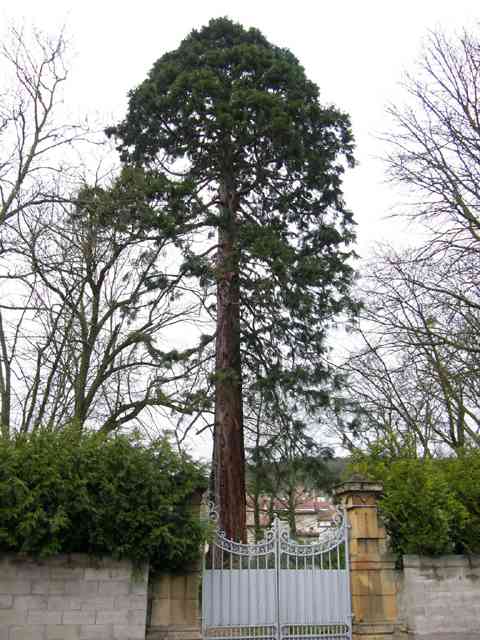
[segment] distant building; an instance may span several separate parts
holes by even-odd
[[[331,523],[336,513],[336,508],[326,496],[317,496],[304,490],[299,490],[295,500],[295,519],[298,538],[317,537],[322,529]],[[260,508],[260,526],[266,529],[271,523],[271,513],[277,513],[281,519],[287,519],[288,509],[287,499],[277,498],[272,501],[269,496],[261,496],[259,500]],[[253,541],[255,537],[254,512],[254,503],[252,497],[247,495],[247,508],[246,517],[248,542]]]

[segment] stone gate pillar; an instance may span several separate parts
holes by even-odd
[[[350,569],[354,640],[393,640],[396,628],[397,616],[395,563],[394,558],[387,550],[387,536],[378,514],[377,504],[383,490],[381,484],[355,477],[335,488],[335,499],[346,507],[349,524],[349,537]]]
[[[201,640],[199,597],[199,586],[201,578],[201,566],[198,562],[179,574],[161,573],[150,575],[150,611],[146,639],[151,640]]]
[[[201,582],[203,547],[199,552],[198,560],[178,573],[162,572],[151,573],[149,581],[149,613],[147,617],[146,640],[201,640],[201,615],[199,597],[199,590]],[[199,490],[191,496],[191,509],[195,516],[200,518],[200,514],[203,491]]]

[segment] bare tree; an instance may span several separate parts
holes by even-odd
[[[440,33],[433,33],[428,41],[424,55],[415,74],[406,77],[405,88],[410,101],[407,107],[393,107],[389,110],[395,126],[387,138],[392,150],[387,159],[392,179],[410,189],[412,198],[410,214],[427,225],[433,241],[428,243],[430,247],[476,250],[480,237],[479,198],[480,194],[480,105],[478,93],[480,78],[480,48],[477,33],[465,31],[460,37],[450,39]]]
[[[50,37],[34,30],[11,28],[0,52],[0,63],[4,84],[0,91],[0,280],[3,288],[0,309],[0,422],[2,434],[7,437],[13,431],[31,431],[40,427],[59,428],[71,420],[109,432],[140,419],[150,410],[188,414],[206,403],[198,371],[204,357],[203,347],[197,348],[200,296],[190,295],[171,241],[160,233],[140,234],[127,225],[114,229],[101,221],[100,202],[122,209],[122,199],[112,200],[115,189],[85,188],[91,200],[80,202],[78,192],[88,168],[79,161],[84,142],[91,142],[93,136],[83,125],[72,123],[63,105],[63,91],[67,76],[64,35]],[[179,322],[191,327],[191,336],[179,338],[173,331]],[[145,203],[129,201],[129,207],[145,207]],[[172,349],[172,339],[184,346],[178,350]]]
[[[192,413],[197,407],[201,394],[181,382],[195,373],[203,358],[203,347],[198,348],[198,301],[190,295],[181,273],[167,267],[166,254],[173,251],[170,240],[160,234],[147,234],[129,229],[119,230],[101,224],[89,208],[55,204],[42,207],[41,216],[37,206],[31,215],[26,212],[8,230],[2,268],[9,295],[2,307],[3,320],[0,324],[2,427],[6,436],[11,428],[29,432],[41,426],[57,428],[72,420],[110,432],[139,417],[145,408],[162,407],[177,413]],[[191,338],[183,341],[183,351],[162,347],[162,339],[168,344],[172,329],[180,322],[186,327],[191,320]]]
[[[356,443],[361,435],[371,438],[389,437],[394,446],[408,441],[428,455],[440,447],[460,452],[466,444],[480,445],[480,406],[478,400],[480,381],[480,350],[478,344],[480,325],[480,76],[480,45],[477,30],[450,38],[441,33],[431,33],[417,68],[405,80],[407,103],[390,107],[394,127],[386,137],[390,148],[387,163],[391,180],[407,190],[408,200],[400,214],[412,220],[411,233],[418,236],[408,251],[397,253],[390,248],[385,249],[371,267],[364,282],[365,316],[359,336],[360,346],[345,365],[350,374],[350,393],[343,403],[358,411],[351,414],[350,433]],[[348,420],[342,426],[348,432]]]
[[[30,208],[42,205],[59,196],[55,187],[60,175],[65,182],[67,169],[64,155],[70,151],[71,145],[76,144],[86,136],[85,126],[70,123],[63,111],[62,94],[63,86],[67,78],[67,70],[65,64],[65,42],[63,34],[51,37],[36,31],[11,27],[0,49],[0,66],[4,83],[0,90],[0,225]]]
[[[480,380],[480,354],[477,337],[480,326],[480,310],[476,308],[472,295],[467,299],[464,295],[469,277],[476,271],[470,259],[467,266],[461,259],[454,266],[445,261],[443,265],[424,260],[422,248],[400,254],[391,249],[379,258],[364,281],[365,310],[361,329],[357,333],[361,344],[345,365],[349,380],[349,397],[339,404],[351,409],[350,420],[341,421],[347,444],[363,439],[389,441],[394,449],[406,444],[429,456],[441,447],[458,451],[468,444],[480,445],[480,406],[478,399]]]

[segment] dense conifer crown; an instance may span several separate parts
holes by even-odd
[[[344,206],[340,181],[346,164],[353,164],[353,141],[348,117],[333,107],[322,107],[317,86],[306,78],[304,70],[290,51],[271,45],[257,29],[247,29],[224,18],[213,20],[201,30],[192,32],[175,51],[164,54],[154,65],[145,81],[131,92],[126,119],[108,132],[117,138],[124,162],[163,179],[162,201],[176,216],[178,234],[182,235],[187,267],[205,283],[216,281],[213,260],[195,255],[194,246],[184,240],[191,232],[222,227],[225,223],[225,203],[236,207],[242,305],[242,343],[245,368],[255,370],[256,381],[270,387],[272,382],[299,391],[311,390],[310,398],[326,402],[326,395],[310,385],[328,378],[329,373],[319,357],[324,351],[325,329],[336,314],[356,309],[348,293],[352,277],[349,244],[354,240],[352,215]]]

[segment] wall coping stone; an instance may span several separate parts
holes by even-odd
[[[474,555],[470,556],[462,555],[446,555],[437,557],[433,557],[416,555],[403,555],[403,569],[416,568],[420,568],[422,569],[430,567],[434,568],[453,567],[465,567],[469,568],[474,567],[480,567],[480,555]]]
[[[133,565],[132,561],[127,559],[121,560],[116,560],[109,556],[102,557],[81,553],[57,554],[43,558],[36,557],[29,554],[17,552],[0,552],[0,564],[16,565],[18,566],[32,564],[39,566],[57,567],[94,568],[107,568],[111,569],[124,568],[131,568]]]

